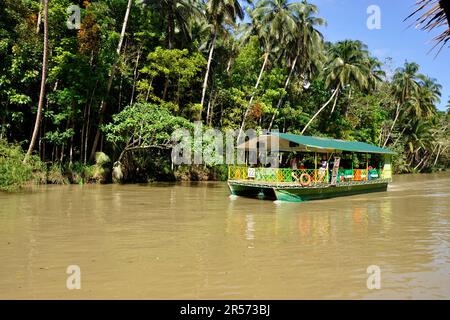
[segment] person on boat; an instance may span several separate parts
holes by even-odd
[[[291,161],[291,165],[290,166],[292,170],[297,170],[298,168],[298,160],[296,156],[294,156]]]
[[[323,181],[325,177],[327,171],[328,165],[328,163],[325,155],[324,157],[323,155],[322,160],[321,167],[319,169],[319,181]]]

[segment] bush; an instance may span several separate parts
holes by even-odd
[[[47,172],[47,182],[51,184],[59,184],[61,185],[70,183],[69,180],[65,174],[63,168],[58,164],[55,164],[51,165]]]
[[[104,183],[110,180],[110,162],[109,157],[102,153],[97,153],[96,158],[96,165],[86,165],[80,162],[76,162],[74,163],[66,169],[65,174],[69,179],[70,183],[74,184],[97,183]]]
[[[37,156],[31,156],[28,160],[26,164],[23,164],[23,160],[25,156],[25,153],[21,147],[17,145],[9,144],[5,140],[0,140],[0,190],[5,191],[14,191],[22,187],[28,183],[40,183],[45,182],[45,171],[42,163]]]

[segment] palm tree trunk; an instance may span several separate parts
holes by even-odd
[[[298,55],[297,55],[294,60],[291,67],[289,74],[285,82],[284,89],[283,87],[284,91],[280,97],[276,107],[276,111],[273,115],[268,129],[270,131],[273,125],[274,120],[277,112],[281,106],[281,104],[283,100],[285,94],[284,93],[287,89],[288,86],[294,70],[298,59]]]
[[[74,138],[72,135],[70,143],[69,156],[69,166],[72,166],[73,164],[73,146]]]
[[[437,154],[435,160],[433,164],[433,166],[436,166],[437,163],[441,152],[441,145],[439,145]]]
[[[419,163],[415,166],[413,170],[417,170],[419,167],[423,162],[426,158],[427,157],[423,157]]]
[[[26,163],[34,148],[38,134],[42,117],[42,112],[44,100],[45,92],[45,85],[47,73],[48,48],[48,0],[43,0],[44,8],[43,16],[44,22],[44,50],[43,55],[42,74],[40,92],[38,107],[34,128],[30,144],[27,152],[23,162]]]
[[[40,0],[39,10],[37,19],[36,32],[38,35],[40,32],[40,27],[42,19],[41,9],[42,7],[42,0]]]
[[[333,113],[337,104],[338,98],[339,93],[339,89],[337,89],[338,92],[337,92],[333,105],[333,107],[332,107],[330,115]]]
[[[92,98],[90,103],[89,103],[87,116],[87,120],[85,133],[84,144],[83,149],[84,147],[84,153],[83,163],[86,164],[87,162],[87,157],[88,147],[90,128],[91,124],[90,119],[91,119],[90,114],[91,116],[91,112]]]
[[[174,5],[173,0],[169,0],[168,7],[167,18],[168,16],[168,48],[171,49],[173,48],[174,34],[175,24],[174,9]]]
[[[208,102],[206,117],[206,121],[204,122],[208,123],[208,121],[210,113],[211,106],[212,100],[212,94]],[[201,113],[200,114],[201,116]]]
[[[146,93],[145,102],[149,102],[148,101],[152,87],[153,79],[153,77],[150,81],[149,86]]]
[[[303,135],[306,130],[317,116],[327,107],[336,96],[336,101],[340,87],[340,85],[338,85],[336,89],[328,101],[317,111],[304,128],[301,133]]]
[[[112,67],[107,86],[107,90],[105,96],[101,102],[100,111],[100,117],[98,126],[93,145],[91,150],[90,161],[94,158],[100,138],[101,133],[100,128],[103,123],[107,104],[106,99],[109,95],[116,70],[117,66],[118,58],[121,52],[126,30],[131,9],[133,0],[128,0],[128,3],[122,27],[122,29],[117,49],[116,51],[117,55],[116,59],[113,64]]]
[[[255,87],[248,104],[245,112],[243,118],[239,132],[238,137],[238,141],[239,139],[245,126],[245,121],[251,107],[252,103],[260,82],[268,60],[269,54],[269,49],[265,54],[265,56],[264,61],[259,74]]]
[[[235,42],[233,42],[232,47],[231,54],[230,52],[230,57],[227,64],[226,72],[228,75],[231,68],[232,62],[232,58],[235,47]]]
[[[409,125],[410,125],[411,121],[411,120],[405,125],[404,126],[404,127],[402,131],[399,136],[398,136],[396,140],[392,145],[393,148],[400,140],[400,139],[406,130]]]
[[[130,105],[132,105],[134,101],[135,92],[137,79],[138,75],[138,70],[141,53],[141,46],[138,50],[137,58],[134,70],[133,81],[131,97],[130,101]]]
[[[214,36],[211,45],[207,65],[207,67],[203,84],[202,93],[201,103],[201,107],[200,114],[202,114],[203,107],[206,94],[208,80],[213,54],[215,47],[217,37],[217,33],[215,31]]]
[[[210,99],[208,103],[207,115],[206,119],[206,123],[209,124],[210,127],[212,123],[213,114],[213,110],[217,95],[217,94],[218,93],[213,91],[211,95]]]
[[[386,138],[382,147],[384,148],[386,145],[391,135],[397,121],[400,113],[400,104],[397,104],[396,113],[396,115],[393,123]]]

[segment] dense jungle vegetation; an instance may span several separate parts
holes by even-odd
[[[69,29],[67,22],[71,12],[66,11],[75,1],[63,0],[0,0],[0,188],[9,189],[31,180],[58,183],[78,183],[109,180],[111,171],[118,168],[114,179],[127,182],[157,180],[192,179],[216,179],[223,175],[224,167],[171,168],[169,136],[175,128],[192,128],[193,121],[202,121],[205,127],[244,129],[248,128],[275,129],[285,132],[362,141],[396,150],[394,165],[398,173],[423,172],[446,169],[450,159],[449,112],[438,111],[436,106],[441,100],[441,86],[436,80],[423,74],[420,66],[411,60],[395,67],[390,60],[380,61],[369,52],[365,44],[355,39],[329,43],[318,30],[327,23],[316,6],[306,1],[268,0],[239,1],[235,0],[87,0],[76,3],[81,9],[81,26]]]

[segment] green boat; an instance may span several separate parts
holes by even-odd
[[[348,141],[318,137],[305,136],[283,133],[271,133],[250,139],[236,148],[246,154],[244,161],[248,162],[250,152],[260,153],[261,146],[264,146],[264,151],[278,154],[278,167],[266,167],[261,164],[254,165],[228,166],[228,185],[232,195],[292,202],[298,202],[374,192],[384,192],[392,180],[391,157],[396,152],[362,142]]]

